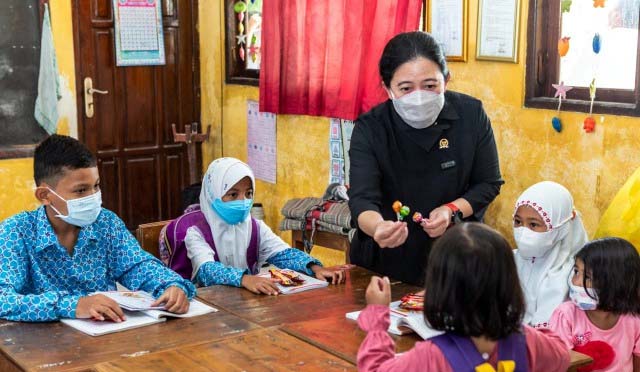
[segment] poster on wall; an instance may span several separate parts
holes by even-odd
[[[354,122],[350,120],[344,120],[333,118],[330,121],[329,149],[330,157],[330,162],[329,183],[338,183],[344,185],[349,185],[349,170],[350,172],[349,152],[351,136],[354,126]]]
[[[276,183],[277,154],[276,137],[276,115],[271,113],[263,112],[259,112],[259,104],[257,101],[247,100],[247,142],[248,146],[247,153],[248,164],[252,169],[256,178],[274,184]]]
[[[116,53],[116,66],[165,65],[165,53],[163,37],[162,20],[160,5],[160,0],[113,0]]]

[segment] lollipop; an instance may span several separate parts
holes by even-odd
[[[424,219],[421,213],[419,212],[415,212],[412,217],[413,221],[417,223],[421,223]]]
[[[397,215],[397,219],[398,221],[402,221],[404,217],[408,216],[410,213],[410,209],[408,206],[404,205],[399,201],[395,201],[392,206],[392,208],[396,214]]]

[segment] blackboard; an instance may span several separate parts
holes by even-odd
[[[46,133],[34,119],[34,106],[37,94],[39,61],[40,57],[40,40],[41,16],[39,0],[0,0],[0,148],[6,152],[14,145],[33,145],[46,137]]]

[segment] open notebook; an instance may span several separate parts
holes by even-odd
[[[114,292],[97,292],[94,294],[103,294],[115,300],[124,310],[126,321],[118,323],[108,320],[102,321],[90,319],[61,319],[61,322],[87,334],[93,336],[97,336],[140,327],[165,321],[167,317],[176,317],[181,318],[192,317],[218,311],[218,310],[199,301],[194,299],[190,301],[190,306],[188,312],[184,314],[176,314],[165,311],[160,308],[150,306],[154,300],[152,296],[145,292],[141,291],[126,291]]]
[[[320,280],[298,272],[293,272],[296,274],[304,281],[300,285],[294,286],[284,286],[279,283],[276,283],[282,295],[283,294],[292,294],[314,289],[327,287],[329,283],[325,280]],[[258,275],[263,277],[270,278],[271,274],[269,273],[269,269],[277,269],[273,266],[268,266],[270,267],[263,268]],[[285,272],[289,271],[292,272],[292,270],[280,269]]]
[[[415,332],[423,339],[427,339],[444,333],[444,332],[432,329],[428,326],[424,320],[422,311],[410,311],[399,308],[401,301],[397,301],[390,303],[390,325],[387,332],[397,335],[402,335]],[[348,319],[356,320],[361,312],[361,311],[351,312],[345,314]]]

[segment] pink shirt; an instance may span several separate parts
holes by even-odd
[[[387,332],[389,324],[389,307],[380,305],[368,305],[362,312],[358,318],[359,326],[368,333],[359,350],[357,357],[358,371],[427,371],[452,372],[451,367],[438,347],[429,340],[415,343],[414,348],[398,357],[395,357],[395,344]],[[568,350],[559,338],[549,331],[540,331],[524,325],[530,372],[565,372],[569,366],[570,359]],[[497,362],[497,349],[491,353],[488,361],[495,369]]]
[[[569,301],[558,306],[550,318],[550,328],[557,333],[567,346],[572,349],[576,346],[581,346],[590,341],[603,341],[612,346],[615,351],[615,357],[611,365],[604,369],[600,369],[597,371],[618,372],[633,371],[633,355],[640,356],[640,317],[628,315],[621,315],[615,326],[607,330],[603,330],[594,325],[588,318],[586,312],[580,309]]]

